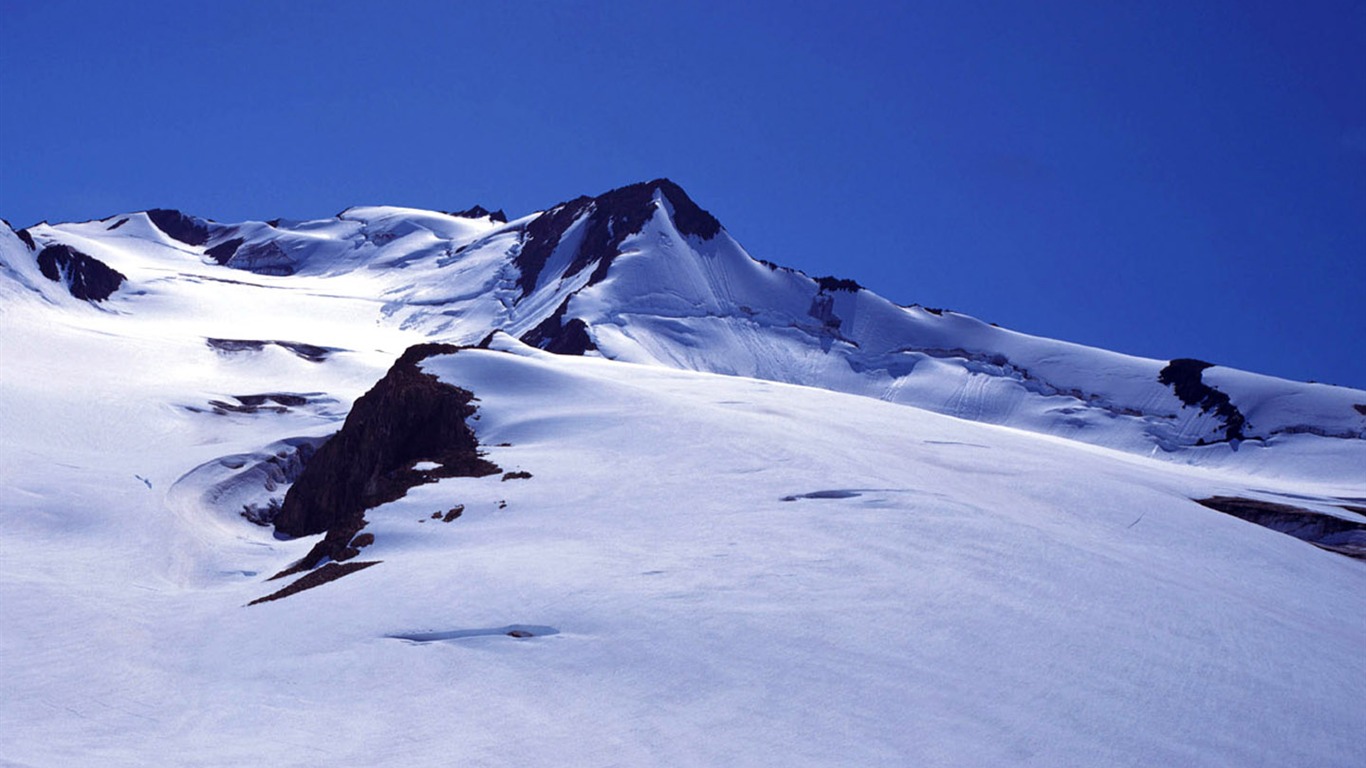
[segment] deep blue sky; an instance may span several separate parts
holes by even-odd
[[[1023,2],[755,3],[451,3],[447,2],[125,3],[0,0],[0,214],[18,226],[165,206],[223,220],[324,217],[352,204],[396,204],[450,210],[478,203],[516,215],[653,176],[671,176],[755,255],[817,274],[851,277],[895,301],[953,308],[1015,329],[1160,358],[1191,356],[1261,372],[1366,388],[1366,4],[1359,2]]]

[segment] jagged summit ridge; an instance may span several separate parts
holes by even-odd
[[[705,241],[715,237],[722,229],[718,220],[700,207],[674,182],[662,178],[612,190],[595,197],[582,196],[553,207],[528,223],[517,260],[520,273],[518,284],[526,293],[534,290],[547,261],[576,227],[578,240],[572,243],[569,266],[562,276],[572,277],[592,265],[596,268],[589,282],[601,280],[625,240],[636,234],[667,204],[675,229],[684,236],[692,236]]]
[[[386,206],[354,206],[327,220],[224,223],[164,208],[76,224],[38,225],[0,238],[0,254],[14,283],[55,303],[72,302],[132,315],[155,310],[146,295],[176,294],[180,281],[259,286],[263,308],[290,300],[290,290],[319,291],[359,303],[350,317],[359,325],[393,327],[407,334],[405,344],[431,341],[473,345],[498,330],[539,349],[772,380],[865,395],[974,420],[1003,424],[1136,452],[1172,452],[1205,446],[1268,446],[1300,436],[1358,440],[1366,436],[1366,392],[1261,377],[1213,365],[1144,359],[1016,333],[949,311],[894,304],[850,279],[818,277],[752,258],[715,218],[671,180],[661,178],[563,202],[511,221],[478,205],[456,214]],[[55,245],[93,279],[74,282],[54,264],[41,271],[34,255]],[[298,338],[297,343],[346,349],[345,339]],[[72,289],[92,282],[111,291],[101,297]],[[118,282],[92,278],[118,274]]]

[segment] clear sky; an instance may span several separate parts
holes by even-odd
[[[159,205],[222,220],[325,217],[353,204],[393,204],[449,210],[480,204],[518,215],[632,182],[668,175],[719,218],[752,255],[819,274],[851,277],[894,301],[956,309],[1014,329],[1157,358],[1191,356],[1264,373],[1366,388],[1366,8],[1364,2],[1005,2],[769,3],[147,2],[127,3],[0,0],[0,214],[15,224],[88,219]]]

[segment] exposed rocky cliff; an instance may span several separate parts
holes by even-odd
[[[674,223],[680,234],[706,240],[715,237],[722,229],[718,220],[691,200],[681,188],[670,180],[662,178],[615,189],[594,198],[583,196],[553,207],[528,223],[516,263],[519,270],[518,284],[524,295],[534,291],[546,262],[566,238],[571,227],[582,220],[581,240],[575,246],[566,276],[576,275],[591,266],[594,270],[590,283],[601,280],[627,237],[638,233],[654,214],[654,200],[657,192],[672,207]]]
[[[351,539],[363,527],[365,510],[402,497],[410,487],[446,477],[492,475],[501,469],[480,456],[477,439],[465,420],[475,412],[472,392],[442,382],[420,370],[419,362],[433,355],[456,352],[459,348],[449,344],[422,344],[409,348],[371,390],[356,401],[342,429],[318,450],[286,496],[275,522],[276,531],[293,537],[327,532],[328,536],[292,571],[312,567],[326,557],[339,561],[355,555]],[[414,466],[419,462],[432,462],[438,467],[421,471]]]
[[[187,245],[198,246],[207,242],[211,235],[211,222],[194,216],[188,215],[178,210],[157,208],[146,211],[147,217],[154,225],[168,236]]]
[[[1230,396],[1203,382],[1203,371],[1214,366],[1212,363],[1188,358],[1174,359],[1159,373],[1158,382],[1172,387],[1176,395],[1186,406],[1198,406],[1203,414],[1212,410],[1225,424],[1225,440],[1232,441],[1245,439],[1244,430],[1246,418],[1231,401]]]
[[[1323,549],[1366,561],[1366,523],[1286,504],[1241,497],[1216,496],[1195,501],[1201,505],[1294,537]],[[1362,508],[1342,505],[1341,509],[1358,515],[1363,514]]]
[[[38,254],[37,262],[42,275],[50,280],[64,284],[73,297],[82,300],[97,302],[105,300],[117,290],[126,279],[124,275],[100,261],[69,246],[59,244],[46,247]]]

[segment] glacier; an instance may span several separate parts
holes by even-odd
[[[1366,525],[1366,392],[1268,377],[1196,361],[1145,359],[1012,332],[948,310],[897,305],[856,284],[756,261],[675,184],[657,179],[513,219],[478,207],[452,213],[389,207],[354,207],[326,220],[222,223],[167,209],[0,231],[0,600],[9,618],[0,637],[0,762],[18,765],[462,764],[733,765],[1361,765],[1366,707],[1366,563],[1201,505],[1202,498],[1245,498]],[[474,395],[468,425],[501,475],[442,477],[429,456],[409,468],[428,480],[366,511],[360,571],[274,601],[249,605],[292,582],[269,578],[303,559],[324,536],[277,536],[270,516],[316,453],[406,348],[437,341],[461,347],[420,361],[424,374]]]

